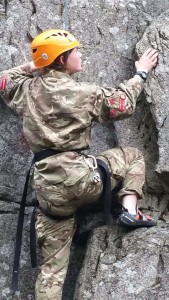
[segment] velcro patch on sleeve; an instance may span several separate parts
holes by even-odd
[[[109,102],[112,106],[115,102],[115,100],[113,99],[109,99]]]
[[[0,78],[0,90],[3,90],[3,92],[6,88],[7,83],[7,79],[5,78]]]
[[[121,112],[125,112],[126,110],[125,98],[126,97],[122,95],[119,99],[119,108]]]

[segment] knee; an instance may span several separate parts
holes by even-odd
[[[144,157],[141,151],[136,148],[132,147],[128,147],[127,149],[126,147],[124,151],[124,149],[122,150],[126,153],[126,157],[128,157],[128,160],[132,163],[138,163],[136,164],[140,165],[140,163],[145,170],[145,162]]]
[[[135,156],[136,157],[144,160],[144,155],[143,157],[142,151],[139,150],[139,149],[132,147],[128,147],[126,148],[127,152],[128,152],[132,153],[134,157]]]

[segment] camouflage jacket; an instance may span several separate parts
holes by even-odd
[[[92,121],[101,122],[109,122],[123,118],[130,115],[134,112],[137,98],[143,87],[143,83],[141,79],[138,75],[122,84],[117,88],[104,88],[80,82],[75,82],[68,74],[52,70],[41,76],[34,77],[27,67],[17,67],[4,72],[0,73],[0,94],[8,106],[16,110],[21,116],[23,120],[23,131],[31,149],[34,153],[47,148],[53,148],[61,151],[77,149],[84,149],[90,146],[90,134]],[[101,183],[96,184],[90,182],[93,175],[93,160],[84,157],[76,152],[62,152],[60,154],[46,158],[36,163],[34,169],[34,183],[36,190],[36,194],[41,207],[51,213],[59,215],[69,215],[75,212],[78,207],[85,203],[97,200],[101,192]]]
[[[136,74],[132,79],[120,84],[118,88],[107,87],[105,88],[81,82],[76,82],[66,73],[56,71],[52,70],[41,76],[34,77],[27,66],[20,66],[0,73],[0,94],[6,104],[18,112],[22,116],[23,122],[23,130],[30,147],[34,153],[47,148],[53,148],[59,150],[63,150],[84,149],[90,147],[90,134],[92,120],[101,123],[115,121],[131,115],[135,109],[137,99],[143,87],[143,80]]]

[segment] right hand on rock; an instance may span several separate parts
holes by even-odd
[[[137,71],[145,71],[147,73],[151,71],[156,65],[158,60],[158,51],[155,49],[153,49],[149,48],[149,49],[145,51],[138,61],[135,62],[135,66]]]

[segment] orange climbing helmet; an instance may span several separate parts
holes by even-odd
[[[72,34],[64,30],[56,29],[52,29],[54,30],[49,30],[44,32],[40,34],[33,40],[31,45],[32,51],[32,55],[33,61],[36,67],[44,67],[49,65],[61,54],[65,52],[78,46],[80,44],[79,43]]]

